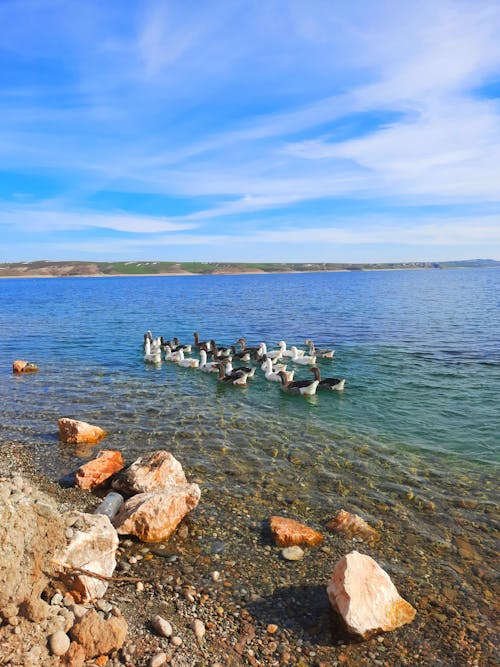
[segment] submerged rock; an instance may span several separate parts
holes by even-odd
[[[339,533],[343,534],[350,538],[358,537],[369,544],[374,544],[380,540],[380,533],[372,527],[356,514],[352,514],[342,509],[337,512],[336,517],[326,524],[327,528]]]
[[[165,540],[169,537],[186,514],[196,507],[200,498],[201,492],[198,484],[179,484],[160,493],[143,493],[135,495],[126,502],[113,521],[118,533],[134,535],[144,542],[156,542]]]
[[[353,551],[339,560],[335,566],[327,591],[332,606],[342,617],[349,632],[364,639],[383,631],[390,631],[410,622],[415,618],[416,610],[400,596],[389,576],[371,557]]]
[[[113,475],[124,467],[123,457],[120,451],[114,450],[101,450],[94,459],[80,466],[75,475],[76,485],[83,489],[92,489],[101,485]]]
[[[39,370],[36,364],[23,360],[15,360],[13,363],[13,373],[16,374],[24,373],[35,372]]]
[[[180,462],[171,454],[163,449],[149,453],[139,458],[118,476],[112,483],[112,487],[129,495],[140,493],[160,492],[178,484],[186,484],[187,480]]]
[[[320,533],[292,519],[274,516],[270,516],[270,527],[274,542],[277,546],[284,547],[297,545],[316,546],[322,543],[323,537]]]
[[[67,523],[71,524],[72,534],[67,545],[57,554],[56,559],[62,570],[61,578],[76,601],[80,603],[102,598],[108,587],[107,581],[72,571],[80,569],[108,577],[112,575],[116,566],[116,560],[115,556],[119,541],[117,533],[107,516],[73,511],[66,514]]]
[[[59,440],[70,444],[89,443],[96,443],[106,435],[106,431],[99,427],[86,422],[67,418],[61,418],[58,420],[59,430]]]

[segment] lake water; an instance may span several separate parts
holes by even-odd
[[[279,511],[321,527],[341,506],[385,527],[382,557],[395,568],[402,557],[406,565],[399,573],[416,581],[414,595],[429,599],[429,591],[452,591],[458,615],[468,608],[475,624],[489,629],[489,583],[494,575],[496,475],[498,468],[500,427],[497,402],[500,361],[498,291],[500,273],[492,269],[268,275],[135,277],[0,280],[0,401],[2,408],[0,439],[25,443],[32,449],[39,467],[57,479],[94,454],[93,448],[75,448],[57,442],[57,419],[63,415],[95,423],[110,431],[102,446],[121,449],[128,460],[145,451],[168,448],[182,462],[190,478],[201,485],[203,493],[229,498],[260,518]],[[142,336],[149,328],[157,335],[192,343],[193,332],[229,345],[243,335],[249,345],[265,341],[270,349],[281,339],[301,345],[309,337],[321,348],[335,348],[334,360],[319,360],[322,376],[346,377],[345,392],[322,392],[309,399],[287,395],[260,374],[245,388],[221,385],[214,376],[165,362],[156,367],[143,362]],[[38,374],[12,376],[11,365],[15,358],[33,361],[41,368]],[[295,377],[311,377],[306,368],[298,369]],[[467,566],[481,562],[478,573]]]

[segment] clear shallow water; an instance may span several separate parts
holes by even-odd
[[[451,470],[473,474],[479,487],[498,462],[499,423],[496,402],[500,362],[498,345],[499,313],[496,302],[499,273],[492,270],[460,270],[278,275],[51,279],[8,279],[0,281],[0,340],[3,348],[0,385],[1,437],[41,446],[42,466],[57,476],[73,468],[79,458],[91,456],[91,450],[74,451],[57,443],[57,418],[68,415],[100,424],[110,432],[105,447],[118,447],[131,456],[148,449],[167,447],[198,472],[205,485],[224,485],[230,493],[253,494],[248,478],[266,473],[265,484],[286,490],[288,484],[300,484],[311,501],[322,503],[335,487],[376,480],[376,497],[420,486],[425,500],[448,494],[446,480]],[[167,338],[177,335],[182,342],[191,342],[195,329],[203,337],[230,344],[243,334],[250,345],[265,340],[271,349],[282,337],[291,345],[312,337],[318,347],[335,347],[335,360],[321,360],[322,375],[348,378],[344,393],[321,393],[310,399],[287,396],[260,376],[245,389],[220,386],[213,376],[164,363],[158,368],[142,363],[142,334],[149,328]],[[40,365],[40,374],[13,378],[9,368],[13,358],[26,358]],[[298,369],[296,377],[308,377],[307,369]],[[419,481],[417,471],[424,470],[428,477]]]

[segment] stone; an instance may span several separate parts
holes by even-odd
[[[51,635],[48,639],[49,649],[52,655],[61,656],[65,654],[68,650],[70,646],[70,640],[68,636],[65,632],[61,631],[57,631]]]
[[[124,466],[123,458],[121,452],[116,450],[101,450],[94,459],[84,464],[76,471],[75,480],[78,487],[84,489],[92,489],[101,485],[117,472],[121,470]]]
[[[113,521],[118,533],[122,535],[133,535],[145,542],[157,542],[166,540],[173,532],[177,526],[187,513],[196,507],[199,501],[201,493],[198,484],[180,484],[159,493],[142,493],[129,498]]]
[[[75,624],[70,632],[72,639],[82,645],[87,660],[102,655],[106,655],[113,651],[118,650],[123,646],[127,634],[128,628],[127,624],[123,616],[112,616],[106,620],[92,609]]]
[[[380,540],[380,533],[372,527],[356,514],[352,514],[342,509],[341,508],[330,522],[326,524],[327,528],[339,533],[343,534],[350,538],[356,537],[360,538],[365,542],[371,545],[374,544]]]
[[[282,550],[282,555],[285,560],[292,561],[297,561],[302,559],[304,555],[304,551],[298,546],[290,546],[292,547],[287,547]]]
[[[157,634],[163,637],[171,637],[173,633],[173,630],[170,622],[159,615],[156,615],[151,622],[153,628]]]
[[[79,644],[75,642],[71,642],[69,649],[65,655],[63,660],[63,664],[67,667],[83,667],[85,662],[85,651],[83,647]]]
[[[99,441],[106,435],[106,431],[99,427],[86,422],[67,418],[61,418],[58,420],[59,430],[59,440],[66,443],[70,444],[91,443],[95,444]]]
[[[171,454],[163,449],[149,453],[139,458],[113,480],[112,487],[129,495],[164,491],[173,486],[188,483],[179,461]]]
[[[66,513],[74,522],[72,526],[74,532],[72,537],[67,544],[56,556],[56,560],[61,570],[60,577],[76,602],[83,603],[102,598],[107,590],[109,582],[73,571],[76,567],[108,578],[112,575],[116,566],[116,552],[119,543],[118,536],[108,517],[104,515],[89,514],[76,511]]]
[[[322,543],[323,537],[320,533],[292,519],[274,516],[270,516],[270,527],[273,539],[276,545],[281,547],[285,547],[297,545],[316,546]]]
[[[400,596],[388,574],[369,556],[353,551],[345,556],[336,563],[327,591],[332,607],[340,614],[349,632],[364,639],[383,631],[387,632],[411,622],[415,618],[416,610]]]
[[[206,631],[204,623],[199,619],[194,619],[191,624],[191,628],[198,642],[201,643]]]
[[[33,363],[23,360],[15,360],[13,363],[13,373],[16,374],[24,373],[35,372],[39,370],[37,366]]]
[[[163,653],[158,653],[151,657],[149,663],[149,667],[161,667],[167,663],[168,657],[166,653],[162,652]]]
[[[171,644],[175,647],[177,647],[177,648],[181,646],[183,642],[182,638],[178,636],[174,636],[171,640]]]

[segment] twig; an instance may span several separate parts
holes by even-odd
[[[90,577],[105,581],[128,582],[133,583],[143,581],[149,581],[149,579],[138,577],[131,577],[109,576],[103,575],[98,573],[92,572],[83,568],[70,566],[54,561],[52,561],[54,564],[64,568],[72,573]]]

